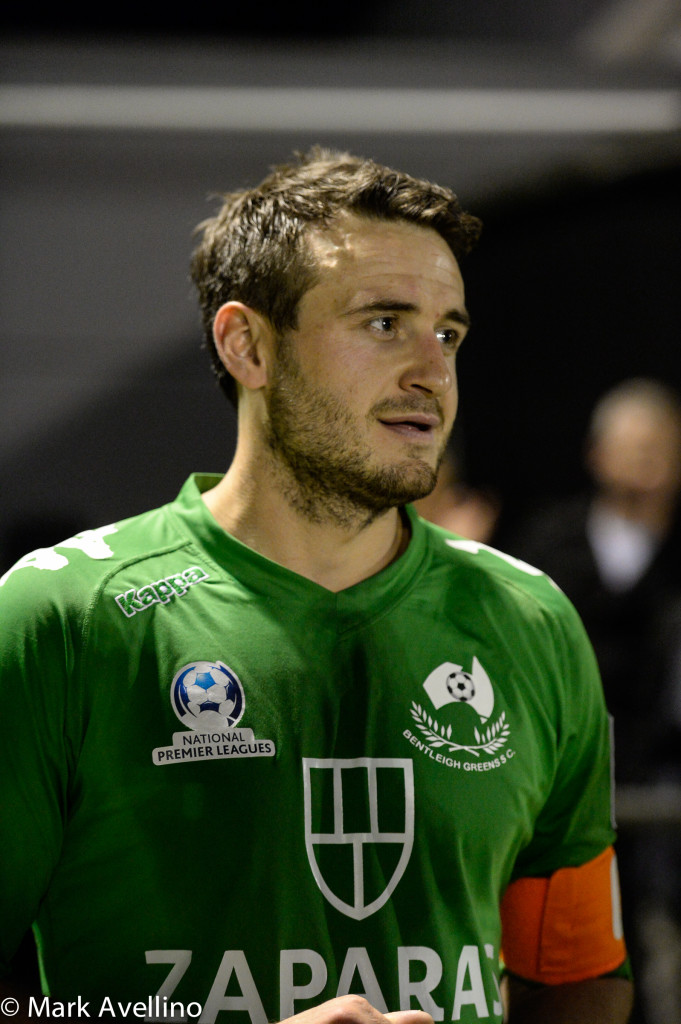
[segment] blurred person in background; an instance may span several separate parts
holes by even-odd
[[[599,661],[608,707],[614,718],[617,784],[653,784],[678,776],[681,759],[674,720],[673,661],[680,631],[681,559],[679,496],[681,489],[681,404],[674,390],[655,380],[638,378],[624,381],[603,395],[591,414],[584,460],[592,485],[589,492],[547,507],[526,522],[505,545],[510,552],[545,571],[575,604],[585,624]],[[622,833],[620,841],[622,880],[639,1000],[635,1019],[652,1024],[681,1020],[681,933],[679,929],[679,894],[681,887],[679,856],[665,829],[648,827]]]

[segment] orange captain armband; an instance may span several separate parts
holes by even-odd
[[[610,973],[622,965],[627,956],[623,933],[617,863],[613,847],[609,847],[601,855],[581,866],[562,868],[548,877],[520,878],[509,885],[501,903],[502,937],[502,958],[509,971],[523,979],[549,985],[580,981]]]

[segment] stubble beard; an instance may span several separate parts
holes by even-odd
[[[408,453],[402,461],[393,465],[379,466],[372,463],[372,453],[352,415],[338,397],[309,383],[304,376],[287,340],[283,338],[279,343],[277,363],[270,387],[266,441],[273,460],[273,466],[286,500],[309,521],[317,523],[333,522],[347,528],[367,525],[388,510],[426,496],[434,489],[446,442],[444,437],[435,469],[414,451]]]

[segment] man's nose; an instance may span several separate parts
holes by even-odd
[[[454,377],[452,359],[445,352],[441,342],[434,331],[421,333],[413,338],[407,363],[400,379],[400,385],[405,390],[425,391],[438,396],[446,394],[452,386]]]

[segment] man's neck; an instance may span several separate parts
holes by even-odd
[[[332,517],[321,515],[313,519],[305,515],[283,495],[272,473],[265,466],[245,466],[237,458],[217,486],[203,494],[204,502],[218,523],[226,532],[262,555],[334,592],[346,589],[378,573],[403,553],[409,541],[408,525],[398,509],[392,508],[375,517],[358,515],[351,525],[347,520],[340,524]]]

